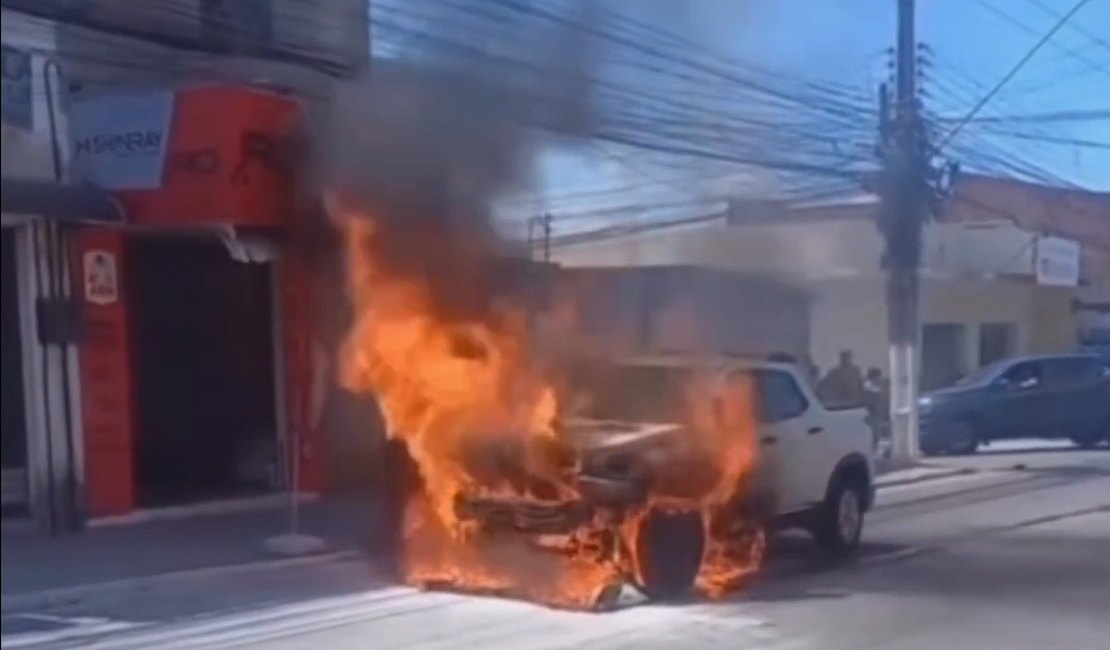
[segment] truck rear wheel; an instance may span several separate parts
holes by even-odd
[[[858,548],[861,538],[866,507],[865,502],[864,487],[860,482],[849,475],[837,478],[818,514],[818,519],[812,531],[815,539],[820,547],[829,554],[842,556],[854,553]]]
[[[647,597],[653,600],[671,600],[683,597],[691,591],[700,568],[705,548],[705,532],[700,512],[667,512],[654,509],[644,517],[640,524],[635,552],[640,588]]]

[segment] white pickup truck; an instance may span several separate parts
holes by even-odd
[[[824,407],[794,365],[723,357],[707,359],[672,356],[628,360],[607,366],[603,382],[594,382],[590,374],[583,379],[582,394],[590,396],[584,410],[561,424],[561,439],[575,450],[580,498],[572,503],[460,494],[455,507],[461,519],[478,522],[493,534],[512,534],[538,538],[570,534],[601,511],[608,513],[617,540],[622,514],[641,510],[649,495],[668,489],[657,482],[653,467],[668,466],[671,473],[697,480],[705,472],[675,461],[683,456],[670,452],[686,431],[674,414],[682,412],[683,386],[689,385],[692,373],[722,387],[736,373],[754,380],[754,400],[757,413],[758,459],[733,504],[737,522],[743,522],[742,536],[761,528],[801,527],[811,531],[821,547],[833,553],[851,553],[859,545],[865,513],[873,503],[872,437],[863,408],[834,410]],[[650,598],[670,598],[684,593],[694,585],[708,540],[698,513],[653,511],[641,521],[634,554],[639,564],[631,577]],[[616,544],[603,544],[620,554]]]
[[[733,374],[744,374],[754,380],[759,442],[758,459],[745,496],[745,507],[775,527],[806,527],[826,550],[841,553],[854,551],[860,540],[864,514],[873,503],[872,434],[863,407],[828,408],[818,399],[811,385],[794,364],[726,357],[709,360],[675,356],[660,356],[621,361],[606,383],[608,390],[591,400],[590,420],[576,422],[569,430],[573,437],[577,428],[591,442],[579,446],[597,450],[618,448],[647,450],[653,441],[677,432],[660,425],[674,409],[672,405],[691,373],[704,373],[725,378]]]

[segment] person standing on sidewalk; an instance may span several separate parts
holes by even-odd
[[[874,438],[874,448],[876,452],[880,451],[883,443],[889,436],[889,392],[890,386],[889,381],[878,368],[868,368],[865,379],[863,389],[868,415]]]

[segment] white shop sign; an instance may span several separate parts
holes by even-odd
[[[1052,286],[1066,286],[1073,287],[1078,286],[1080,278],[1081,245],[1076,241],[1059,237],[1047,236],[1042,236],[1037,239],[1035,259],[1036,269],[1036,280],[1038,284]]]

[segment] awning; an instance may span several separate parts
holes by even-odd
[[[125,218],[124,210],[113,196],[106,190],[90,185],[61,184],[46,180],[22,179],[5,177],[0,180],[0,205],[4,214],[28,215],[64,221],[121,224]]]

